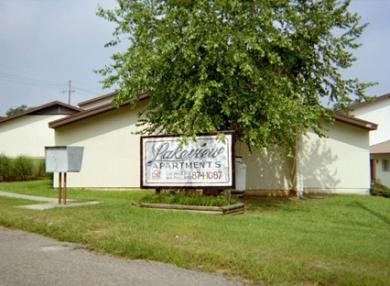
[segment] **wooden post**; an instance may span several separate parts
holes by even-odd
[[[225,188],[224,193],[228,200],[229,204],[231,203],[231,189],[226,189]]]
[[[58,190],[58,204],[61,204],[62,196],[62,174],[63,173],[59,172]]]
[[[155,194],[160,195],[161,191],[161,189],[160,188],[156,188],[155,190]]]
[[[370,163],[371,179],[371,184],[377,183],[376,182],[376,159],[370,159]]]
[[[68,173],[64,172],[64,179],[63,194],[63,202],[65,206],[67,203],[66,199],[67,201],[67,174]]]

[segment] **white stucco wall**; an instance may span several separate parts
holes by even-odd
[[[125,107],[56,129],[55,141],[57,145],[84,146],[84,155],[81,173],[68,173],[68,187],[105,188],[140,188],[140,136],[131,133],[136,130],[137,114],[143,105],[130,112],[129,107]],[[256,153],[256,156],[251,155],[246,147],[242,144],[237,144],[236,154],[242,156],[247,166],[246,182],[248,190],[291,190],[290,167],[288,162],[271,155]],[[57,187],[57,177],[54,183]]]
[[[390,187],[390,169],[386,170],[383,169],[383,165],[382,164],[384,160],[388,160],[389,163],[388,163],[390,166],[390,154],[386,156],[382,156],[381,158],[374,159],[375,163],[376,178],[376,182],[386,186],[389,187]]]
[[[370,104],[357,109],[353,111],[353,115],[354,115],[358,118],[372,122],[378,124],[377,130],[371,131],[370,134],[370,145],[374,145],[385,141],[390,140],[390,99],[385,101],[374,102]]]
[[[314,132],[309,132],[303,137],[298,150],[298,176],[305,192],[317,192],[347,194],[369,194],[370,184],[369,153],[369,131],[343,123],[337,122],[329,129],[328,136],[324,138],[319,138]],[[237,144],[236,149],[236,154],[241,155],[247,166],[247,190],[256,190],[260,191],[273,190],[288,190],[293,188],[294,179],[292,164],[292,160],[284,159],[266,152],[262,153],[257,152],[250,154],[247,148],[242,144]]]
[[[299,168],[303,176],[303,187],[306,192],[315,192],[369,194],[370,182],[369,151],[369,132],[363,129],[342,123],[336,122],[333,127],[329,130],[327,138],[319,138],[316,134],[309,132],[302,140],[301,151],[299,155]]]
[[[140,188],[140,145],[139,136],[131,133],[136,130],[137,112],[142,106],[130,113],[129,107],[124,107],[56,129],[56,145],[63,145],[84,146],[84,155],[81,173],[69,173],[68,180],[68,187],[105,188]],[[320,138],[311,132],[303,138],[303,147],[299,157],[300,161],[299,167],[304,177],[303,184],[306,191],[315,191],[337,193],[354,193],[367,194],[369,190],[369,170],[368,131],[342,123],[336,122],[335,126],[331,128],[328,138]],[[252,155],[245,145],[238,143],[236,147],[236,155],[241,156],[247,166],[246,181],[247,190],[256,191],[279,190],[288,190],[293,188],[292,160],[285,160],[271,154],[256,152]]]
[[[82,168],[81,173],[68,173],[68,187],[74,187],[103,188],[139,188],[140,184],[140,140],[138,135],[131,134],[137,129],[136,125],[137,121],[137,110],[130,112],[130,108],[126,106],[85,120],[56,129],[56,145],[63,145],[84,146],[84,152]]]
[[[0,124],[0,152],[8,156],[14,157],[19,155],[23,155],[35,157],[44,157],[44,147],[54,145],[54,130],[48,127],[48,122],[64,117],[64,115],[26,115],[24,116],[7,121]]]
[[[263,152],[257,151],[250,153],[246,145],[242,143],[236,143],[236,155],[242,157],[243,161],[246,165],[246,190],[257,191],[267,191],[282,190],[286,191],[292,189],[291,170],[291,164],[290,160],[284,159],[281,157],[273,155],[271,153],[264,150]]]

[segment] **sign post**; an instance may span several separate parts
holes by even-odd
[[[234,171],[234,163],[233,132],[225,132],[223,136],[213,135],[198,135],[195,140],[189,138],[186,143],[183,143],[183,138],[175,135],[171,136],[141,136],[141,187],[158,189],[167,188],[208,188],[229,189],[234,188],[235,184]]]
[[[58,196],[58,204],[64,203],[62,204],[66,205],[67,201],[67,172],[79,172],[81,168],[83,153],[83,147],[71,146],[55,146],[51,147],[45,147],[45,158],[46,172],[58,173],[58,187],[59,191]]]

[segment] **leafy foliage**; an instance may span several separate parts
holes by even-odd
[[[6,113],[6,114],[8,117],[17,115],[23,113],[28,110],[28,107],[25,105],[20,105],[20,106],[13,108],[9,108]]]
[[[3,181],[7,181],[11,179],[12,177],[12,162],[10,158],[2,154],[0,154],[0,182]]]
[[[14,159],[13,166],[13,172],[15,179],[16,180],[21,181],[25,181],[31,178],[32,178],[33,172],[33,163],[31,159],[27,157],[23,156],[19,156]]]
[[[387,187],[381,184],[377,183],[372,186],[371,191],[372,195],[381,196],[385,197],[390,198],[390,188]]]
[[[225,196],[222,195],[218,196],[205,196],[193,194],[188,194],[181,192],[175,193],[165,193],[157,195],[155,194],[148,194],[141,198],[140,202],[156,203],[175,204],[189,205],[206,206],[224,206],[236,203],[236,200],[230,200]]]
[[[40,178],[46,177],[49,175],[45,173],[44,159],[27,157],[21,155],[14,158],[11,158],[0,153],[0,182],[5,181],[23,181]]]
[[[114,34],[114,39],[106,46],[114,46],[124,40],[131,42],[127,50],[113,55],[114,63],[100,70],[105,87],[119,86],[118,104],[128,100],[135,102],[145,93],[150,95],[150,101],[142,116],[143,133],[178,133],[193,137],[197,133],[231,129],[236,130],[240,138],[251,147],[294,146],[298,136],[310,128],[321,135],[323,131],[323,124],[332,120],[331,112],[321,103],[328,100],[344,108],[351,100],[351,94],[361,98],[369,84],[342,78],[340,70],[351,66],[354,61],[352,50],[358,47],[356,40],[361,34],[365,26],[359,24],[359,16],[348,11],[349,1],[328,0],[316,1],[290,0],[247,1],[229,0],[199,0],[195,1],[181,0],[118,0],[118,8],[111,10],[99,9],[98,14],[117,25]]]

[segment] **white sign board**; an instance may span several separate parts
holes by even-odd
[[[83,147],[73,146],[55,146],[51,147],[45,147],[45,160],[46,172],[78,172],[81,170],[81,166],[83,154]]]
[[[207,187],[234,188],[233,169],[233,133],[227,133],[222,139],[215,135],[203,135],[197,136],[196,140],[188,140],[187,144],[184,144],[179,136],[153,136],[141,137],[141,187],[148,188],[192,187]]]

